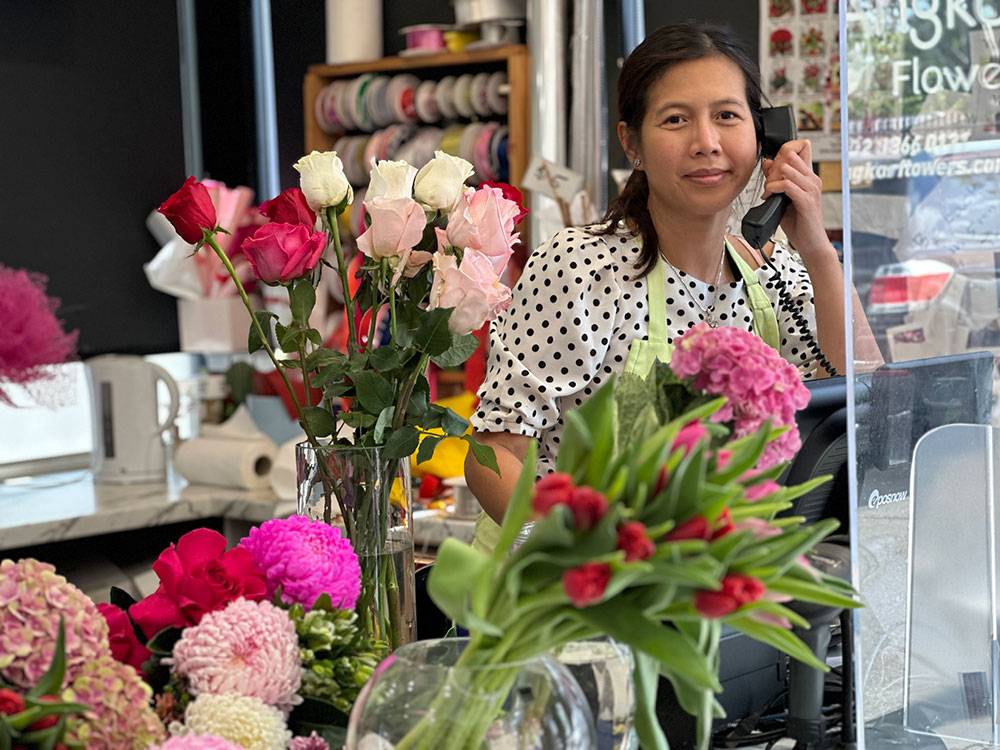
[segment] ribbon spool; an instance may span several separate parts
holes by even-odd
[[[422,82],[415,75],[403,73],[395,76],[391,79],[388,89],[389,101],[397,122],[412,122],[420,118],[416,105],[416,93]]]
[[[484,117],[489,116],[494,113],[489,104],[488,97],[488,89],[489,73],[480,73],[474,76],[470,84],[469,96],[470,105],[476,114]]]
[[[496,72],[489,75],[486,88],[486,96],[489,107],[492,112],[498,115],[503,115],[507,113],[508,109],[508,101],[509,87],[506,73],[502,72]]]
[[[427,80],[420,83],[416,90],[414,99],[415,109],[420,120],[426,123],[433,123],[438,121],[442,117],[437,105],[436,92],[437,84],[433,81]]]
[[[473,78],[472,74],[463,74],[456,79],[452,93],[452,102],[457,113],[463,117],[470,118],[475,114],[470,98],[470,90]]]
[[[405,35],[407,48],[400,52],[400,56],[428,54],[443,51],[446,47],[444,31],[449,27],[435,24],[418,24],[400,29],[400,34]]]
[[[438,83],[436,89],[435,98],[439,112],[446,119],[452,119],[458,116],[458,112],[454,105],[454,89],[457,77],[449,75],[441,79]]]

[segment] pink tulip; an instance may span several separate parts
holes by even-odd
[[[455,334],[468,334],[480,328],[486,321],[493,320],[499,311],[510,305],[511,295],[510,289],[501,283],[488,257],[475,250],[466,250],[461,263],[457,263],[455,256],[438,252],[433,255],[434,278],[430,296],[429,309],[444,308],[454,308],[449,321],[449,329]]]
[[[396,284],[402,274],[411,277],[433,257],[431,253],[420,251],[414,252],[412,248],[420,242],[426,223],[426,217],[423,210],[417,202],[410,198],[390,199],[378,197],[363,203],[371,219],[371,226],[357,238],[358,248],[366,255],[376,260],[389,259],[396,272],[391,283]]]
[[[471,248],[480,252],[489,259],[497,276],[502,273],[512,252],[512,246],[520,236],[514,232],[515,222],[521,210],[518,204],[504,197],[502,189],[495,187],[487,187],[477,190],[470,188],[463,193],[456,208],[449,215],[446,234],[447,243],[463,250]],[[439,248],[441,238],[439,232]]]
[[[326,235],[320,232],[314,232],[309,228],[301,224],[269,223],[257,230],[253,236],[244,240],[241,248],[257,278],[265,283],[272,284],[289,281],[303,276],[314,268],[323,252],[326,242]]]

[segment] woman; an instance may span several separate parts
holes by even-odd
[[[813,173],[809,141],[787,141],[774,160],[763,160],[763,196],[784,192],[792,201],[780,224],[795,252],[778,242],[762,249],[784,283],[781,303],[776,278],[762,256],[726,230],[734,202],[748,184],[759,160],[762,140],[760,72],[730,30],[704,23],[689,22],[660,28],[635,49],[624,64],[618,81],[619,140],[635,169],[620,197],[612,203],[602,227],[563,229],[531,255],[515,291],[512,305],[493,327],[480,407],[472,421],[477,439],[495,449],[501,477],[471,459],[466,461],[466,480],[486,512],[477,523],[477,546],[491,549],[531,438],[539,438],[538,477],[553,471],[565,412],[582,404],[613,372],[648,372],[654,359],[669,361],[672,340],[697,323],[738,326],[756,332],[798,368],[803,378],[823,377],[828,369],[846,369],[842,268],[822,224],[819,178]],[[855,318],[864,320],[859,304],[855,301]]]

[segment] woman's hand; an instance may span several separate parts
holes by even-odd
[[[781,220],[781,226],[791,243],[807,264],[818,256],[834,252],[823,225],[821,190],[822,181],[812,170],[811,147],[809,140],[792,140],[783,144],[775,159],[763,159],[762,168],[766,179],[762,199],[774,193],[784,193],[793,201]]]

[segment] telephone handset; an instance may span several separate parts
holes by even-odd
[[[792,318],[801,335],[804,346],[815,355],[820,365],[831,375],[837,375],[837,371],[823,353],[811,332],[808,323],[791,297],[785,281],[762,248],[770,241],[791,201],[785,193],[774,193],[761,204],[750,209],[743,219],[741,229],[743,236],[754,249],[761,251],[761,256],[772,271],[772,282],[777,290],[779,304]],[[762,110],[763,132],[762,157],[774,159],[784,143],[798,137],[792,106],[780,106]]]
[[[750,209],[744,217],[741,228],[743,236],[754,249],[760,250],[772,237],[778,226],[786,208],[790,205],[791,199],[783,193],[774,193],[761,204]],[[793,111],[790,106],[766,108],[762,111],[763,133],[762,156],[769,159],[775,158],[783,143],[798,137]]]

